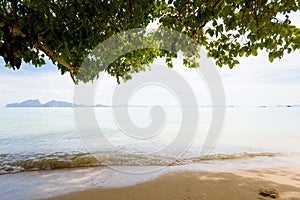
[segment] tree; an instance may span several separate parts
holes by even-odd
[[[19,69],[22,62],[31,63],[36,66],[41,66],[45,64],[45,56],[49,57],[57,66],[62,74],[69,72],[74,82],[81,81],[87,82],[97,77],[100,69],[95,68],[83,76],[77,76],[81,64],[95,46],[117,33],[135,28],[144,27],[155,21],[159,21],[159,26],[183,33],[191,37],[199,44],[207,49],[209,56],[215,59],[217,65],[222,66],[227,65],[231,68],[238,63],[238,57],[244,56],[257,55],[259,50],[267,51],[271,62],[276,58],[281,58],[285,52],[289,53],[300,48],[300,29],[292,25],[289,16],[289,12],[296,12],[300,10],[300,0],[171,0],[167,2],[158,0],[151,1],[141,0],[104,0],[100,1],[96,0],[1,0],[0,5],[0,56],[4,57],[7,67],[14,69]],[[106,68],[107,72],[116,77],[125,79],[130,78],[130,74],[145,70],[147,65],[151,63],[158,57],[166,57],[167,64],[172,67],[172,60],[181,49],[177,48],[175,53],[156,49],[143,49],[128,53],[120,57]],[[189,67],[195,67],[187,58],[185,64]],[[284,16],[283,20],[278,19],[278,15]]]

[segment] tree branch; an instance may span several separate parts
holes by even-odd
[[[38,34],[39,39],[42,35],[43,35],[51,30],[51,27],[48,27],[47,29],[39,33]]]
[[[131,13],[131,17],[132,17],[136,14],[135,13],[133,6],[134,2],[133,4],[133,0],[129,0],[129,9]]]
[[[49,49],[45,46],[40,43],[38,43],[34,45],[34,47],[42,51],[51,59],[53,63],[57,62],[67,68],[69,72],[76,70],[76,67],[71,66],[70,64],[63,60],[59,57],[54,55],[54,53]]]
[[[118,72],[116,76],[117,80],[117,83],[119,86],[120,82],[120,76]]]
[[[76,81],[74,76],[72,72],[73,71],[69,71],[71,77],[74,83],[77,84],[77,81]]]
[[[67,69],[70,73],[72,79],[75,84],[76,82],[75,78],[72,72],[72,71],[76,71],[74,70],[79,69],[79,67],[77,68],[71,65],[67,62],[63,60],[59,57],[54,55],[53,51],[52,51],[45,46],[43,45],[39,42],[37,42],[34,46],[35,48],[44,52],[52,61],[55,65],[55,62],[57,62],[67,68]],[[12,27],[11,26],[10,31],[13,36],[20,36],[24,38],[26,37],[26,33],[25,35],[18,27]],[[51,29],[49,28],[39,34],[39,36],[45,33]]]
[[[223,0],[219,0],[214,4],[213,9],[214,10],[221,4]]]
[[[217,7],[221,4],[223,0],[218,0],[214,5],[212,9],[213,10],[217,9]],[[201,29],[210,21],[208,20],[204,22],[199,28],[200,29]]]
[[[75,84],[78,82],[76,81],[72,71],[75,71],[76,69],[77,68],[70,65],[70,64],[63,60],[59,57],[58,56],[54,56],[54,53],[49,49],[45,46],[39,43],[37,44],[35,44],[34,47],[42,51],[52,60],[52,61],[54,65],[56,61],[57,62],[65,67],[66,67],[69,72],[72,79]]]
[[[19,27],[18,27],[13,24],[8,24],[6,20],[5,22],[5,19],[1,18],[0,21],[0,26],[1,28],[7,26],[10,34],[15,37],[18,36],[24,38],[26,37],[26,34],[25,34],[21,31]]]
[[[23,38],[27,37],[26,36],[26,34],[25,34],[17,27],[13,27],[15,26],[9,28],[10,33],[14,36],[19,36]]]
[[[39,42],[38,42],[33,46],[37,49],[42,51],[51,59],[53,63],[57,62],[67,68],[67,69],[70,73],[72,79],[75,84],[76,82],[76,81],[72,71],[78,70],[79,68],[79,67],[77,68],[73,66],[70,65],[70,64],[63,60],[59,57],[54,55],[53,51],[52,51],[45,46],[43,45]],[[27,36],[18,28],[20,27],[10,27],[10,33],[14,36],[19,36],[24,38]],[[1,19],[0,23],[0,27],[5,26],[5,21],[4,23]],[[39,36],[45,33],[51,29],[49,28],[39,34]]]

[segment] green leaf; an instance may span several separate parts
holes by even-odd
[[[161,28],[176,30],[195,40],[200,45],[209,51],[209,56],[213,58],[218,66],[227,65],[231,67],[238,64],[237,56],[258,56],[258,49],[269,52],[269,62],[273,62],[275,58],[282,58],[284,54],[300,49],[300,29],[292,24],[276,22],[273,18],[282,14],[299,11],[299,0],[281,1],[258,1],[257,5],[254,1],[223,1],[219,4],[212,0],[192,1],[171,0],[165,1],[158,0],[148,1],[141,0],[131,1],[91,1],[75,0],[45,1],[29,0],[9,1],[5,0],[0,3],[1,10],[10,12],[0,12],[0,56],[4,58],[7,67],[16,68],[20,67],[20,60],[37,65],[45,65],[42,54],[35,54],[38,47],[40,52],[50,50],[46,55],[53,55],[52,59],[63,75],[68,69],[57,60],[63,60],[76,69],[80,66],[90,52],[97,46],[111,37],[134,28],[146,27],[154,21]],[[121,49],[131,48],[132,42],[139,46],[145,46],[149,43],[157,44],[157,49],[141,49],[122,55],[107,67],[106,71],[111,75],[121,77],[125,80],[133,74],[146,70],[146,66],[151,63],[157,58],[167,58],[167,65],[172,68],[172,58],[175,58],[178,52],[182,52],[184,56],[184,66],[189,67],[195,67],[194,57],[198,58],[196,45],[181,45],[180,38],[173,47],[173,53],[158,49],[163,45],[168,48],[171,44],[163,44],[148,37],[137,40],[139,34],[131,35],[132,41],[123,41]],[[98,65],[106,62],[113,50],[106,49],[98,62],[92,60],[86,61],[86,74],[78,74],[76,70],[71,70],[71,74],[78,75],[76,79],[86,82],[95,79],[104,68]],[[17,2],[12,15],[11,11],[12,2]],[[44,48],[39,47],[35,44],[42,44]]]
[[[274,61],[275,55],[273,53],[269,53],[269,61],[272,63]]]
[[[206,33],[207,32],[212,38],[214,34],[214,31],[211,29],[207,29]]]

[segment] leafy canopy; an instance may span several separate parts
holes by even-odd
[[[201,46],[205,47],[208,51],[209,56],[215,59],[217,65],[222,66],[227,65],[231,68],[238,63],[238,57],[244,56],[257,55],[259,50],[268,51],[270,63],[276,58],[281,58],[285,53],[289,53],[300,48],[300,29],[292,25],[289,16],[289,12],[300,12],[300,0],[171,0],[167,1],[155,0],[151,1],[143,0],[35,0],[0,0],[0,56],[4,57],[7,67],[14,69],[19,69],[22,62],[31,63],[36,66],[41,66],[45,64],[45,57],[49,57],[57,66],[62,74],[69,72],[75,83],[79,81],[86,82],[95,79],[103,68],[95,66],[82,76],[78,75],[82,63],[93,49],[102,42],[118,33],[136,28],[145,27],[154,21],[160,27],[178,31],[187,35],[192,38]],[[178,46],[173,52],[156,49],[142,49],[129,52],[121,56],[108,66],[105,70],[111,75],[125,80],[129,78],[131,74],[146,70],[146,66],[159,57],[165,57],[168,66],[172,68],[172,58],[176,57],[178,51],[185,51]],[[196,67],[187,55],[183,63],[189,67]],[[278,15],[283,16],[278,19]]]

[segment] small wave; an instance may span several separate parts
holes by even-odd
[[[288,154],[280,153],[274,153],[264,152],[262,153],[248,153],[230,154],[217,154],[204,156],[198,157],[189,158],[178,160],[171,164],[174,165],[181,165],[195,163],[207,161],[222,160],[227,160],[246,159],[260,157],[265,157],[284,156]]]
[[[85,167],[108,166],[166,166],[187,165],[185,164],[199,163],[209,161],[220,160],[245,159],[259,157],[264,157],[283,156],[287,154],[279,153],[253,153],[231,154],[219,154],[196,157],[184,157],[176,160],[174,157],[168,157],[160,155],[146,155],[126,154],[118,152],[106,152],[101,152],[102,160],[98,155],[96,159],[92,154],[86,153],[66,153],[58,152],[50,154],[19,155],[7,154],[0,154],[0,175],[29,171],[50,170],[68,168]]]
[[[100,165],[99,161],[88,153],[65,153],[58,152],[51,154],[44,154],[24,155],[0,154],[0,175],[5,174],[12,173],[16,173],[26,171],[48,170],[55,169],[70,168],[81,167],[98,166]]]

